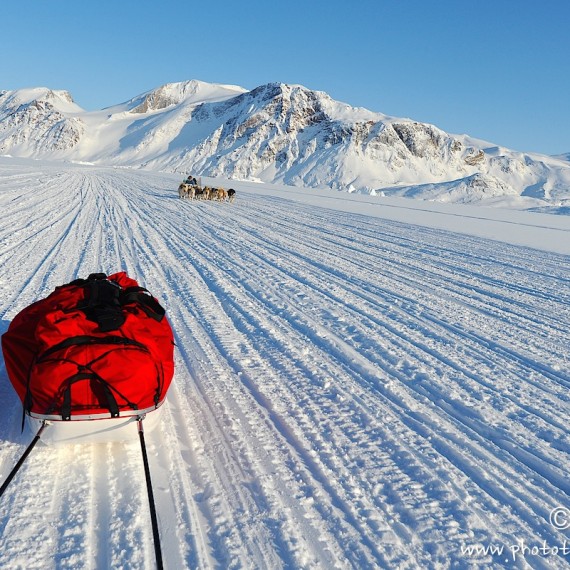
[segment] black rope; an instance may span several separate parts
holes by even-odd
[[[157,566],[157,570],[163,570],[163,565],[157,516],[151,479],[150,471],[145,443],[143,425],[143,417],[138,417],[138,429],[144,466],[150,511],[156,561]]]
[[[0,488],[0,497],[1,497],[14,477],[17,473],[32,450],[36,444],[39,440],[43,431],[47,424],[43,420],[41,427],[32,441],[29,445],[24,453],[11,472],[3,484]]]

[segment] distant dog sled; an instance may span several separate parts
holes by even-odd
[[[236,193],[235,189],[231,188],[227,190],[221,187],[216,188],[207,186],[202,186],[201,178],[197,178],[190,175],[179,185],[178,190],[179,198],[193,200],[197,199],[202,200],[207,200],[234,203]]]

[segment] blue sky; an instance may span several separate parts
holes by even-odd
[[[569,0],[368,0],[356,2],[296,0],[277,2],[256,0],[243,2],[175,0],[99,0],[93,3],[74,0],[29,0],[24,3],[7,0],[0,8],[0,35],[3,49],[0,58],[0,90],[42,86],[70,91],[76,102],[88,111],[120,103],[165,83],[192,79],[243,86],[248,89],[273,81],[298,84],[326,92],[334,99],[390,115],[431,123],[453,134],[467,134],[517,150],[554,154],[570,152],[570,4]]]

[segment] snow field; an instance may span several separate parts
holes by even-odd
[[[550,523],[552,510],[569,507],[568,365],[570,294],[567,255],[440,229],[438,212],[414,211],[424,225],[394,218],[394,209],[378,216],[368,204],[353,212],[314,198],[241,183],[235,204],[181,201],[177,196],[177,177],[137,171],[5,162],[0,165],[0,205],[4,222],[0,230],[0,300],[2,332],[17,312],[63,283],[92,272],[125,270],[149,289],[165,306],[176,337],[176,372],[161,425],[147,437],[166,568],[405,568],[570,567],[568,556],[525,553],[514,560],[508,548],[515,544],[562,546],[569,532]],[[0,568],[154,568],[154,556],[140,451],[137,442],[59,446],[39,445],[0,502]],[[21,407],[1,365],[0,396],[7,409],[0,421],[0,475],[3,480],[31,438],[31,433],[20,434]],[[559,219],[549,228],[528,228],[540,235],[568,235]],[[482,550],[495,544],[508,549],[500,556]],[[518,213],[504,223],[520,229]]]

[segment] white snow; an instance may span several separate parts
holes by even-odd
[[[144,171],[4,158],[0,158],[0,333],[17,313],[61,284],[96,271],[126,271],[149,289],[165,306],[176,336],[176,371],[161,423],[147,438],[165,565],[168,569],[243,568],[269,569],[570,568],[569,399],[570,217],[239,182],[235,204],[178,200],[178,176]],[[154,569],[151,527],[140,450],[136,442],[36,447],[0,501],[0,569]],[[20,433],[21,406],[1,363],[0,372],[0,483],[4,480],[32,438],[32,432]]]

